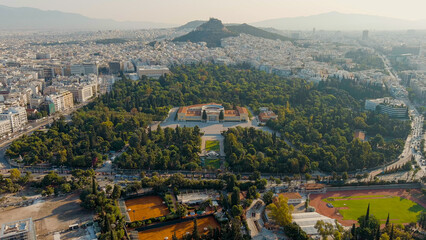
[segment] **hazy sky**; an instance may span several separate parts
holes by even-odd
[[[345,13],[358,13],[414,20],[425,19],[426,0],[0,0],[0,4],[15,7],[33,7],[45,10],[55,10],[76,13],[95,18],[108,18],[123,21],[147,21],[180,24],[193,20],[215,17],[227,22],[245,22],[249,23],[274,18],[304,16],[333,11],[337,11]]]

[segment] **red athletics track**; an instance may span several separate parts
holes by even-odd
[[[420,190],[416,189],[410,189],[410,192],[407,192],[406,189],[382,189],[384,190],[376,189],[372,190],[360,190],[338,191],[333,191],[327,192],[323,194],[310,194],[310,205],[314,207],[318,213],[331,218],[336,219],[340,222],[339,223],[345,226],[350,226],[357,221],[351,220],[343,220],[343,216],[338,215],[335,208],[330,208],[326,206],[326,202],[321,200],[331,197],[357,196],[376,195],[384,195],[397,196],[408,199],[419,204],[425,208],[426,208],[426,199],[423,195]]]

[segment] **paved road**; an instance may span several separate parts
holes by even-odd
[[[262,229],[263,223],[263,219],[262,221],[261,215],[265,208],[266,207],[262,200],[258,199],[253,201],[249,208],[247,209],[246,214],[247,223],[250,231],[250,236],[253,237],[259,235],[259,230],[261,231],[261,229],[258,229],[255,223],[256,222],[258,222],[258,227],[259,225]]]
[[[420,115],[417,110],[407,97],[405,91],[400,91],[395,97],[396,99],[401,100],[408,106],[410,115],[412,122],[411,124],[412,130],[410,134],[407,138],[405,142],[404,149],[396,162],[387,165],[379,169],[370,172],[370,178],[374,178],[374,177],[382,172],[386,169],[397,167],[401,166],[410,161],[412,157],[415,152],[413,144],[417,144],[419,140],[420,136],[419,136],[423,129],[423,119]],[[390,90],[390,85],[396,86],[402,90],[404,87],[400,85],[400,80],[396,73],[392,69],[386,56],[379,54],[382,59],[386,69],[389,72],[391,79],[390,81],[385,83]],[[424,171],[423,167],[421,171]]]
[[[3,169],[8,169],[10,168],[10,164],[8,162],[5,157],[5,152],[9,145],[7,145],[5,146],[0,148],[0,170]]]

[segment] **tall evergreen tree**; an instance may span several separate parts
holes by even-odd
[[[370,213],[369,215],[370,209],[370,204],[369,202],[368,206],[365,218],[366,222],[369,220],[369,217]]]
[[[388,214],[385,226],[388,226],[389,224],[389,219],[390,221],[389,216],[389,212]]]
[[[219,120],[222,121],[224,120],[224,113],[222,109],[219,114]]]
[[[351,230],[352,238],[354,240],[358,239],[356,237],[356,228],[355,223],[354,223]]]
[[[392,223],[392,226],[390,236],[390,240],[393,240],[394,234],[394,226]]]
[[[192,235],[192,239],[194,240],[198,240],[200,239],[200,235],[198,231],[197,220],[198,219],[194,218],[194,226]]]
[[[121,194],[121,187],[119,185],[115,184],[113,190],[113,191],[111,195],[112,198],[116,200],[116,199],[120,198]]]
[[[376,236],[376,240],[380,240],[380,234],[381,236],[380,231],[380,224],[377,229]]]
[[[97,195],[97,189],[94,175],[92,178],[92,194]]]
[[[207,114],[205,110],[203,110],[202,114],[202,118],[205,122],[207,119]]]

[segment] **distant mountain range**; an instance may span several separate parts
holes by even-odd
[[[278,39],[283,41],[287,41],[291,40],[291,39],[282,35],[268,31],[258,28],[252,26],[244,23],[245,24],[235,25],[230,25],[225,27],[232,32],[240,34],[242,33],[251,35],[257,37],[265,38],[267,39],[276,40]]]
[[[16,8],[0,5],[0,30],[91,30],[114,29],[139,29],[162,28],[174,27],[170,24],[146,22],[121,22],[108,19],[95,19],[83,16],[83,15],[71,13],[66,13],[58,11],[46,11],[33,8],[29,8],[25,7],[21,8]]]
[[[303,17],[284,18],[274,19],[253,23],[251,24],[257,27],[270,27],[285,30],[311,30],[315,28],[318,30],[339,30],[343,31],[348,30],[361,30],[365,29],[378,30],[396,30],[419,29],[426,29],[426,20],[413,21],[384,17],[360,14],[346,14],[334,12],[327,13]]]
[[[208,47],[221,47],[221,39],[229,37],[237,36],[242,33],[247,34],[258,37],[275,40],[278,39],[285,41],[290,40],[290,39],[284,36],[274,33],[270,32],[245,24],[229,25],[225,26],[221,21],[217,19],[211,18],[208,22],[198,21],[193,21],[186,24],[177,29],[195,29],[187,34],[173,39],[173,41],[178,42],[184,42],[188,41],[193,42],[206,42]]]
[[[200,26],[201,25],[207,22],[208,21],[200,20],[193,20],[195,21],[191,21],[183,25],[176,28],[178,30],[193,30]]]
[[[250,25],[225,25],[230,32],[237,33],[241,30],[245,33],[254,35],[259,34],[265,37],[269,31],[252,27],[269,28],[273,28],[283,30],[311,30],[315,28],[318,30],[361,30],[365,29],[378,30],[396,30],[419,29],[426,29],[426,20],[412,21],[393,18],[359,14],[346,14],[335,12],[331,12],[311,16],[273,19],[254,23]],[[176,25],[163,23],[147,22],[134,22],[130,21],[122,22],[109,19],[97,19],[86,17],[80,14],[68,13],[57,11],[46,11],[27,7],[17,8],[0,5],[0,30],[94,30],[117,29],[138,29],[167,28],[176,27]],[[197,20],[176,28],[178,30],[192,30],[198,27],[206,21]],[[282,35],[276,34],[279,36],[271,35],[267,38],[276,38]],[[261,32],[257,30],[265,31]]]

